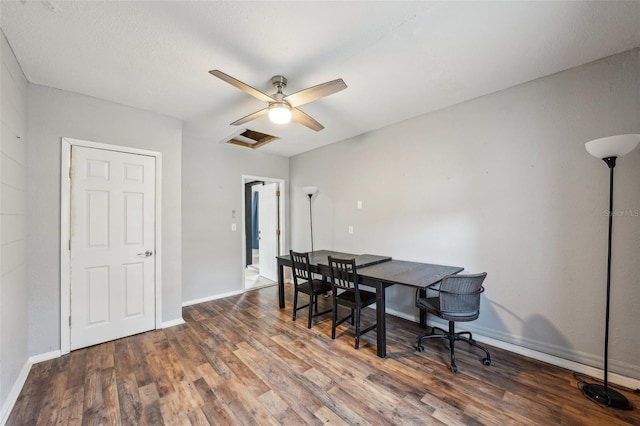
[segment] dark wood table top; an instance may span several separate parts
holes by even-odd
[[[379,281],[388,284],[396,284],[414,287],[426,287],[439,281],[445,276],[457,273],[465,269],[461,267],[431,264],[398,260],[392,260],[385,262],[376,264],[358,269],[358,273],[365,284],[368,281]]]
[[[319,250],[309,253],[310,265],[317,267],[328,268],[328,256],[344,259],[355,258],[359,276],[364,283],[382,282],[386,285],[396,284],[414,287],[425,287],[441,280],[444,276],[457,273],[465,269],[461,267],[441,265],[398,260],[394,260],[388,256],[373,255],[367,254],[358,255],[328,250]],[[277,256],[279,262],[290,266],[291,262],[289,255]]]
[[[356,266],[358,269],[383,262],[391,261],[391,257],[387,256],[371,255],[367,254],[357,255],[346,253],[327,250],[317,250],[319,251],[309,252],[309,261],[311,265],[316,265],[328,267],[328,256],[343,259],[350,259],[354,258],[356,262]],[[281,262],[288,265],[291,264],[290,255],[286,255],[278,256],[277,259]]]

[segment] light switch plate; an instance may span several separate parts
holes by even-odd
[[[348,226],[348,234],[353,234],[354,232],[353,226],[349,225],[351,226]]]
[[[235,223],[232,223],[231,226],[231,231],[236,231],[237,229],[237,227]]]

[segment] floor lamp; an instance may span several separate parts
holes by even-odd
[[[633,408],[626,397],[608,386],[608,346],[610,299],[612,230],[613,208],[613,185],[614,169],[617,157],[623,156],[635,149],[640,142],[640,135],[636,134],[618,135],[597,139],[586,143],[585,147],[588,152],[595,157],[604,160],[610,171],[609,203],[608,218],[608,249],[606,295],[605,330],[604,349],[604,377],[603,384],[585,384],[582,388],[583,393],[589,398],[601,404],[615,408],[627,410]]]
[[[310,226],[311,246],[311,250],[312,254],[314,250],[313,239],[313,234],[312,211],[312,207],[311,202],[313,195],[314,195],[318,192],[318,188],[315,186],[305,186],[302,188],[304,193],[308,196],[309,200],[309,204]]]

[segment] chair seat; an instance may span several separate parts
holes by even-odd
[[[338,304],[351,308],[356,308],[357,304],[355,298],[355,293],[351,291],[346,291],[337,295],[337,300]],[[370,305],[376,302],[376,294],[370,291],[360,290],[360,308],[365,307]]]
[[[420,309],[426,310],[426,311],[446,320],[457,321],[473,321],[477,319],[479,315],[479,312],[475,310],[470,312],[447,312],[439,310],[440,302],[440,297],[428,297],[426,298],[420,298],[416,299],[416,306]]]
[[[325,281],[317,279],[313,279],[314,295],[318,295],[323,293],[327,293],[331,292],[331,284]],[[309,282],[305,282],[298,285],[298,291],[304,293],[308,295],[311,293],[311,287]]]

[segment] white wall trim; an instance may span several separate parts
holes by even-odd
[[[474,335],[474,340],[530,358],[538,360],[556,366],[594,377],[599,378],[603,377],[603,370],[584,364],[536,350],[488,337],[476,332],[478,328],[471,327],[470,324],[465,324],[465,330],[472,331]],[[640,379],[637,379],[619,374],[608,372],[608,378],[609,382],[632,389],[640,389]],[[387,307],[386,313],[414,322],[418,322],[416,316]],[[433,320],[427,320],[428,326],[448,327],[445,322]]]
[[[190,306],[191,305],[198,304],[210,301],[224,298],[244,293],[248,290],[236,290],[229,292],[214,295],[203,298],[195,299],[189,301],[185,301],[182,303],[182,307]]]
[[[12,386],[4,402],[0,411],[0,425],[4,425],[8,419],[9,416],[14,406],[25,383],[31,368],[32,364],[30,360],[27,360],[24,364]]]
[[[155,238],[155,308],[156,312],[155,325],[156,330],[162,328],[162,277],[161,273],[162,259],[161,230],[162,153],[141,149],[61,137],[61,223],[60,256],[60,310],[61,316],[60,321],[60,351],[62,355],[70,352],[70,328],[69,324],[70,308],[70,252],[68,248],[71,232],[70,225],[70,198],[71,180],[68,171],[71,165],[71,147],[76,146],[150,156],[156,158],[156,177],[155,200],[156,217]]]
[[[60,350],[55,350],[57,351],[53,351],[29,357],[29,361],[32,365],[60,357],[62,354]]]
[[[184,301],[181,306],[184,307],[216,300],[245,293],[255,290],[264,289],[262,288],[271,287],[277,285],[277,283],[269,283],[267,284],[261,285],[241,290],[237,290],[229,292],[214,295],[203,298],[195,299],[188,301]]]
[[[186,323],[182,317],[174,320],[168,321],[167,321],[161,324],[161,328],[163,329],[168,328]]]

